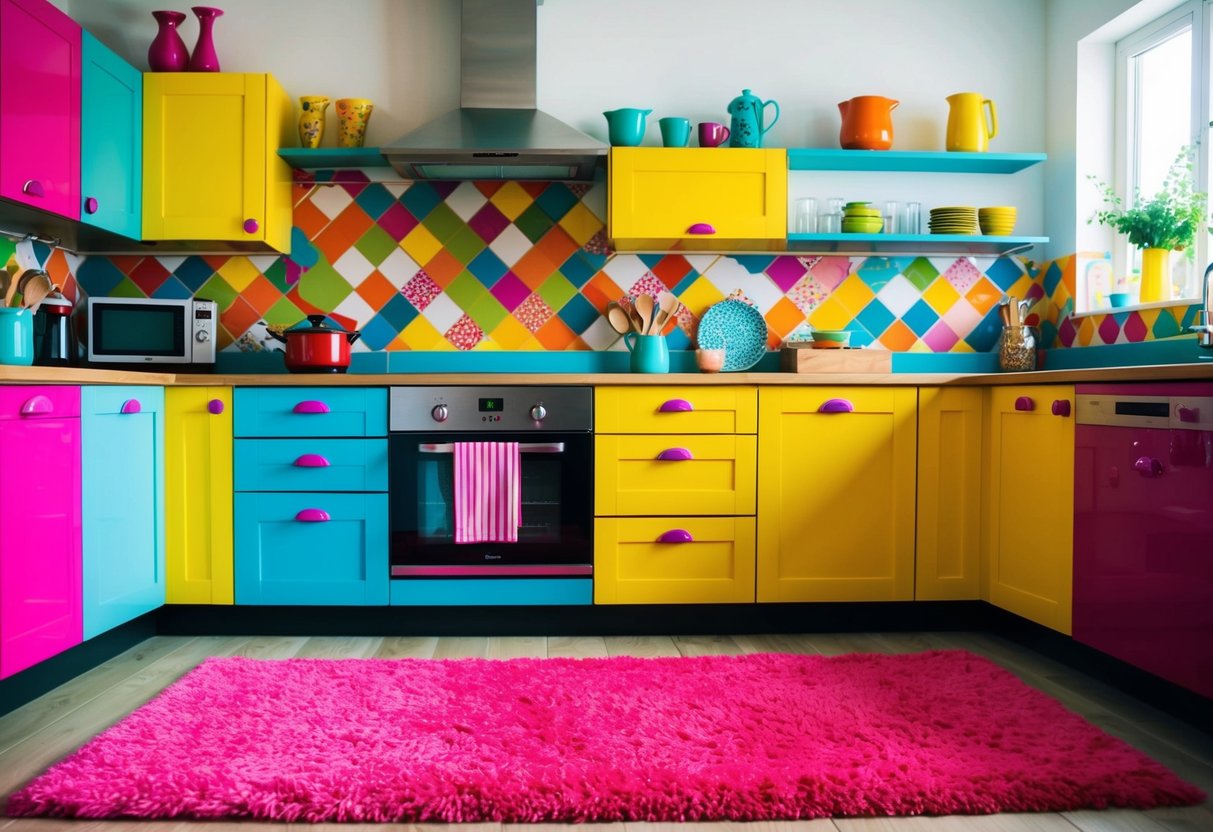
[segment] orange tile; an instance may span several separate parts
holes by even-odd
[[[657,263],[651,270],[667,287],[671,289],[690,273],[691,268],[685,257],[678,255],[669,255]]]
[[[768,343],[777,348],[785,336],[789,334],[798,326],[804,323],[806,319],[802,311],[793,303],[785,297],[779,300],[764,316],[768,325]]]
[[[350,331],[357,330],[359,323],[356,319],[330,311],[329,316],[335,323]]]
[[[322,212],[308,199],[294,207],[292,221],[294,226],[298,227],[309,239],[313,239],[329,224],[329,218]]]
[[[476,181],[472,184],[487,198],[490,198],[506,183],[498,181]]]
[[[1064,258],[1064,264],[1062,270],[1062,283],[1069,291],[1071,297],[1076,296],[1076,257],[1071,255]]]
[[[975,310],[984,316],[997,304],[1003,294],[999,288],[983,276],[970,288],[965,297]]]
[[[312,192],[314,186],[312,181],[296,179],[292,184],[291,189],[292,189],[291,202],[293,208],[298,207],[300,203],[307,199]]]
[[[386,277],[376,270],[360,283],[356,291],[368,304],[373,309],[381,309],[398,291]]]
[[[212,268],[213,271],[218,272],[228,261],[232,255],[216,254],[205,254],[201,256],[205,263]]]
[[[529,287],[533,290],[537,290],[552,274],[558,270],[558,266],[538,247],[533,247],[511,267],[511,271]]]
[[[371,226],[372,221],[357,203],[351,203],[314,239],[314,243],[325,255],[330,263],[336,262]]]
[[[262,315],[283,297],[282,292],[267,278],[263,275],[258,275],[239,295],[255,310]]]
[[[518,183],[533,199],[536,198],[546,190],[550,183],[546,182],[522,181]]]
[[[535,247],[541,251],[556,268],[563,263],[580,247],[572,238],[565,229],[556,224],[542,237]]]
[[[577,336],[558,316],[554,316],[534,334],[547,350],[566,350]]]
[[[890,350],[903,352],[910,350],[918,339],[915,333],[901,320],[895,320],[879,338],[879,342]]]
[[[241,297],[236,297],[228,308],[221,313],[221,321],[228,331],[236,338],[243,334],[260,319],[261,314]]]
[[[604,272],[600,270],[581,290],[582,295],[597,309],[604,313],[609,303],[619,301],[626,293]]]
[[[422,267],[426,273],[441,288],[447,287],[466,267],[453,255],[445,249],[442,249]]]

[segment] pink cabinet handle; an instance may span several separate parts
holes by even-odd
[[[1020,396],[1015,400],[1014,407],[1015,411],[1033,411],[1035,408],[1034,400],[1030,397],[1026,396]]]
[[[259,224],[257,220],[252,218],[248,218],[243,223],[243,230],[249,234],[255,234],[259,229]]]
[[[657,455],[656,459],[660,461],[686,461],[693,460],[693,455],[687,448],[679,447],[664,449]]]
[[[1053,416],[1069,417],[1071,413],[1071,403],[1067,400],[1053,400],[1051,407],[1051,412]]]
[[[1199,408],[1180,406],[1177,410],[1178,420],[1183,423],[1194,423],[1199,422],[1200,418]]]
[[[694,235],[713,235],[716,233],[716,229],[710,223],[693,223],[688,229],[687,233]]]
[[[40,198],[45,196],[45,190],[43,184],[37,180],[31,179],[25,182],[22,188],[22,192],[27,195]]]
[[[854,406],[850,401],[845,399],[834,398],[826,401],[818,408],[818,413],[849,413],[854,411]]]
[[[208,412],[213,415],[219,415],[223,413],[225,409],[225,403],[219,399],[213,399],[208,402],[207,407]]]
[[[310,508],[299,511],[294,518],[301,522],[328,522],[331,518],[329,514],[323,509]]]
[[[1163,473],[1164,469],[1162,464],[1158,459],[1144,456],[1137,459],[1134,463],[1134,468],[1145,477],[1150,478],[1160,477]]]
[[[137,414],[141,412],[141,403],[136,399],[131,399],[124,402],[121,407],[120,412],[124,414]]]
[[[98,200],[94,197],[86,197],[84,204],[84,209],[86,214],[95,214],[99,207]]]
[[[693,542],[693,537],[689,532],[683,529],[671,529],[661,534],[658,539],[658,543],[688,543]]]
[[[684,399],[672,399],[666,401],[658,408],[658,412],[693,412],[693,405],[688,401]]]
[[[317,454],[303,454],[294,461],[293,465],[297,467],[312,468],[321,468],[330,466],[330,462],[324,456]]]
[[[23,403],[20,409],[20,415],[27,416],[49,414],[53,412],[54,408],[53,402],[47,397],[43,395],[35,395]]]
[[[298,403],[293,407],[293,412],[299,414],[325,414],[330,412],[329,408],[324,402],[312,400],[306,400]]]

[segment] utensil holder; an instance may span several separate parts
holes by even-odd
[[[1025,326],[1004,326],[1000,336],[999,351],[999,365],[1002,371],[1014,372],[1035,370],[1036,366],[1036,334],[1033,327]]]

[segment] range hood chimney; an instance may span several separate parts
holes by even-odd
[[[591,181],[607,152],[607,145],[536,109],[536,0],[462,0],[461,59],[461,106],[379,149],[398,174],[410,180],[528,180]]]

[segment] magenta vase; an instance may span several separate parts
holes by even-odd
[[[218,57],[214,46],[213,29],[215,20],[223,14],[222,10],[214,7],[196,6],[191,9],[199,19],[199,33],[197,42],[189,61],[189,70],[196,71],[219,72],[220,68]]]
[[[159,29],[149,48],[148,55],[149,69],[154,72],[168,72],[185,71],[189,62],[189,52],[177,29],[178,25],[186,19],[186,14],[177,11],[162,10],[151,12],[159,25]]]

